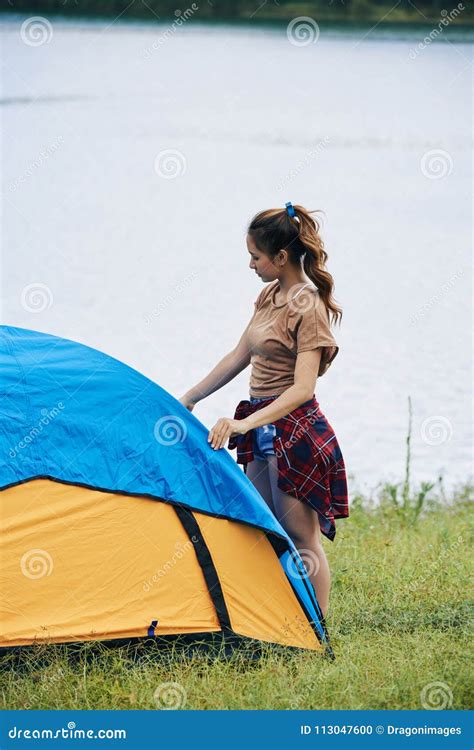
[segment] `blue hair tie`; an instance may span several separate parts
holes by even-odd
[[[287,202],[285,205],[287,211],[290,217],[295,217],[295,210],[291,202]]]

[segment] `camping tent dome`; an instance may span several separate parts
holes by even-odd
[[[11,326],[0,326],[0,372],[1,392],[0,429],[1,587],[0,648],[25,646],[38,642],[60,643],[150,638],[183,634],[225,634],[332,654],[324,620],[303,562],[294,545],[251,482],[226,450],[215,451],[207,441],[208,429],[172,395],[151,380],[120,361],[88,346],[49,334]]]

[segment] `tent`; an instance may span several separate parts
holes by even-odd
[[[42,332],[0,325],[0,526],[0,648],[22,647],[36,643],[127,642],[186,634],[192,637],[218,634],[322,652],[334,659],[322,614],[301,557],[265,502],[227,450],[214,451],[207,441],[208,429],[176,399],[157,384],[120,361],[88,346]]]

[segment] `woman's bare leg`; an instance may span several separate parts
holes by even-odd
[[[329,566],[322,543],[320,528],[317,512],[306,503],[280,490],[277,485],[278,474],[277,459],[274,455],[268,457],[268,469],[273,501],[274,512],[279,521],[294,543],[301,555],[307,569],[309,578],[315,590],[317,599],[324,617],[326,617],[329,604],[331,577]]]
[[[272,497],[272,490],[269,479],[268,466],[268,460],[261,460],[255,459],[247,464],[247,476],[264,499],[272,512],[275,514]]]

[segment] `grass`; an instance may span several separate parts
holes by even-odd
[[[453,709],[467,709],[473,706],[469,668],[470,632],[470,608],[467,600],[469,581],[470,516],[469,485],[456,491],[447,499],[440,480],[436,493],[428,500],[426,491],[420,508],[419,494],[407,495],[406,487],[383,486],[377,498],[354,497],[350,518],[340,522],[335,542],[325,544],[333,576],[328,628],[336,658],[333,662],[311,652],[298,652],[264,647],[261,659],[253,662],[241,651],[226,659],[146,650],[137,659],[130,648],[110,649],[87,643],[74,656],[67,645],[40,646],[19,656],[5,655],[0,661],[0,692],[2,709],[154,709],[168,705],[189,709],[422,709],[427,703]]]

